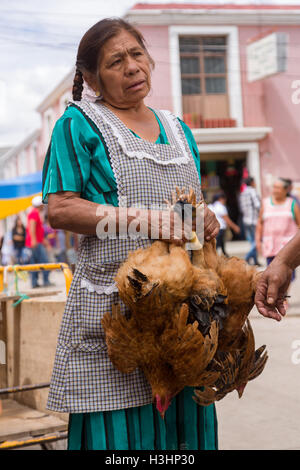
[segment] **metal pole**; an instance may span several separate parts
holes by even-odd
[[[0,389],[0,396],[3,395],[11,393],[21,392],[31,390],[49,387],[50,385],[50,383],[41,383],[39,384],[34,384],[19,386],[7,388]]]

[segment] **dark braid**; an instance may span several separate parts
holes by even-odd
[[[74,77],[72,93],[73,99],[75,101],[80,101],[81,99],[83,88],[83,77],[82,72],[78,69],[76,69],[75,75]]]

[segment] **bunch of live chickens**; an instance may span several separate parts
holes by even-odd
[[[113,306],[112,312],[107,312],[102,320],[110,359],[116,368],[124,373],[131,373],[138,367],[142,370],[151,387],[153,399],[162,417],[174,397],[186,386],[194,387],[194,399],[199,405],[206,406],[221,399],[236,389],[240,398],[247,383],[262,373],[267,360],[265,345],[255,350],[254,336],[248,316],[254,304],[255,287],[259,274],[254,267],[249,265],[243,260],[235,257],[229,258],[217,255],[215,239],[201,245],[198,240],[198,250],[186,251],[183,247],[157,240],[150,247],[129,253],[127,260],[121,265],[115,279],[120,297],[130,310],[130,316],[121,315],[119,305]],[[177,193],[169,205],[174,208],[187,203],[197,210],[204,201],[197,202],[192,188],[188,194],[176,188]]]

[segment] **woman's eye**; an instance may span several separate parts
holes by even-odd
[[[111,65],[112,66],[119,64],[121,61],[121,59],[118,59],[114,61]]]

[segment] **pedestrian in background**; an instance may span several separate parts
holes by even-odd
[[[44,229],[44,245],[47,251],[48,258],[49,262],[54,263],[56,262],[57,246],[57,235],[56,230],[52,228],[49,224],[48,220],[48,216],[49,215],[45,214],[43,227]]]
[[[22,218],[18,215],[15,220],[15,224],[12,230],[12,239],[14,248],[15,260],[17,264],[23,264],[23,252],[25,245],[25,241],[26,231],[21,219]]]
[[[244,230],[246,239],[251,243],[250,249],[245,257],[245,259],[248,263],[252,259],[254,265],[259,265],[257,255],[255,236],[256,226],[258,219],[259,212],[261,204],[260,198],[256,190],[256,185],[255,181],[253,177],[249,177],[244,180],[246,186],[243,191],[240,195],[240,209],[242,213]]]
[[[42,222],[41,215],[43,211],[43,205],[41,196],[35,196],[32,200],[32,208],[27,217],[26,237],[25,242],[25,246],[31,249],[31,255],[30,264],[49,263],[46,249],[44,245],[44,230]],[[41,287],[38,283],[38,278],[39,272],[31,272],[32,288]],[[45,287],[51,285],[49,281],[49,271],[42,271],[43,279],[43,283]]]
[[[6,266],[7,265],[15,264],[14,263],[14,250],[12,238],[12,231],[8,231],[4,234],[1,251],[2,259],[2,264]]]
[[[278,178],[282,181],[288,185],[287,190],[287,196],[288,196],[295,200],[298,206],[300,207],[300,201],[298,197],[293,194],[292,195],[293,185],[292,180],[287,178]]]
[[[2,235],[0,235],[0,262],[1,266],[3,264],[2,261],[2,249],[4,238],[4,236]]]
[[[220,230],[216,238],[216,249],[220,248],[225,256],[228,256],[225,249],[225,237],[227,226],[229,226],[235,233],[239,234],[240,230],[239,226],[234,223],[229,217],[226,205],[226,194],[222,192],[217,194],[213,198],[213,202],[208,206],[214,213],[220,225]]]
[[[282,178],[278,178],[273,184],[271,197],[265,198],[262,203],[258,219],[256,234],[256,242],[257,250],[266,258],[268,266],[272,262],[274,258],[279,252],[296,234],[300,225],[300,209],[295,200],[287,195],[289,186],[288,182],[283,180]],[[296,277],[293,271],[292,280]]]
[[[66,236],[65,231],[61,229],[57,229],[56,232],[57,246],[56,257],[56,261],[60,263],[67,263],[66,248]]]

